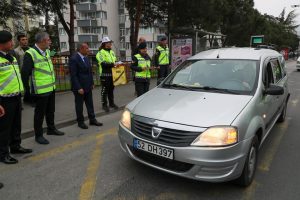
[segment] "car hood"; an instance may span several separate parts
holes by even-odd
[[[253,96],[206,92],[192,91],[170,89],[160,88],[156,88],[137,99],[127,106],[135,115],[137,115],[158,120],[175,123],[200,127],[209,127],[219,125],[230,125],[237,116],[251,99]]]

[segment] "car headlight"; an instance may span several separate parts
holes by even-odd
[[[223,127],[212,127],[208,129],[199,135],[194,141],[191,145],[194,146],[224,146],[231,145],[237,143],[238,139],[238,132],[236,128],[234,127],[229,126],[225,126]]]
[[[123,113],[120,121],[122,125],[128,129],[129,130],[131,130],[131,114],[129,110],[125,109]]]

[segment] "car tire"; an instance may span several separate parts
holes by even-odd
[[[281,123],[285,121],[287,108],[287,103],[286,101],[280,116],[277,121],[277,122]]]
[[[236,178],[236,183],[241,186],[245,187],[249,186],[252,182],[254,178],[256,170],[257,164],[258,150],[259,144],[258,137],[256,136],[253,137],[252,142],[249,150],[247,156],[244,166],[243,171],[241,175],[237,180]]]

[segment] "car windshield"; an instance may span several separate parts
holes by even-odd
[[[240,94],[251,94],[255,91],[257,83],[258,75],[259,69],[258,71],[259,62],[255,60],[228,60],[217,59],[213,60],[190,60],[186,61],[177,68],[164,82],[162,86],[163,87],[183,89],[186,90],[203,90],[215,92],[229,93]]]

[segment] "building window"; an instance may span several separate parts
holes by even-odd
[[[145,28],[147,27],[142,27],[142,29],[141,27],[139,31],[141,35],[142,34],[147,34],[154,33],[154,28],[153,27],[149,27]]]
[[[120,15],[119,18],[120,23],[123,24],[125,23],[125,15]]]
[[[66,33],[64,29],[65,28],[59,28],[59,35],[63,36],[67,34]]]
[[[103,34],[107,35],[108,34],[108,30],[107,27],[103,27]]]
[[[91,42],[88,43],[90,49],[97,50],[99,49],[100,45],[99,43]]]
[[[62,42],[60,43],[61,49],[67,49],[67,43],[66,42]]]
[[[96,14],[97,19],[98,18],[105,19],[106,21],[107,17],[107,12],[103,11],[97,11]]]
[[[120,29],[120,34],[121,38],[123,36],[125,36],[125,29]]]
[[[121,42],[120,45],[120,50],[125,50],[126,49],[125,42]]]
[[[128,41],[126,44],[126,49],[129,50],[130,48],[130,43]]]

